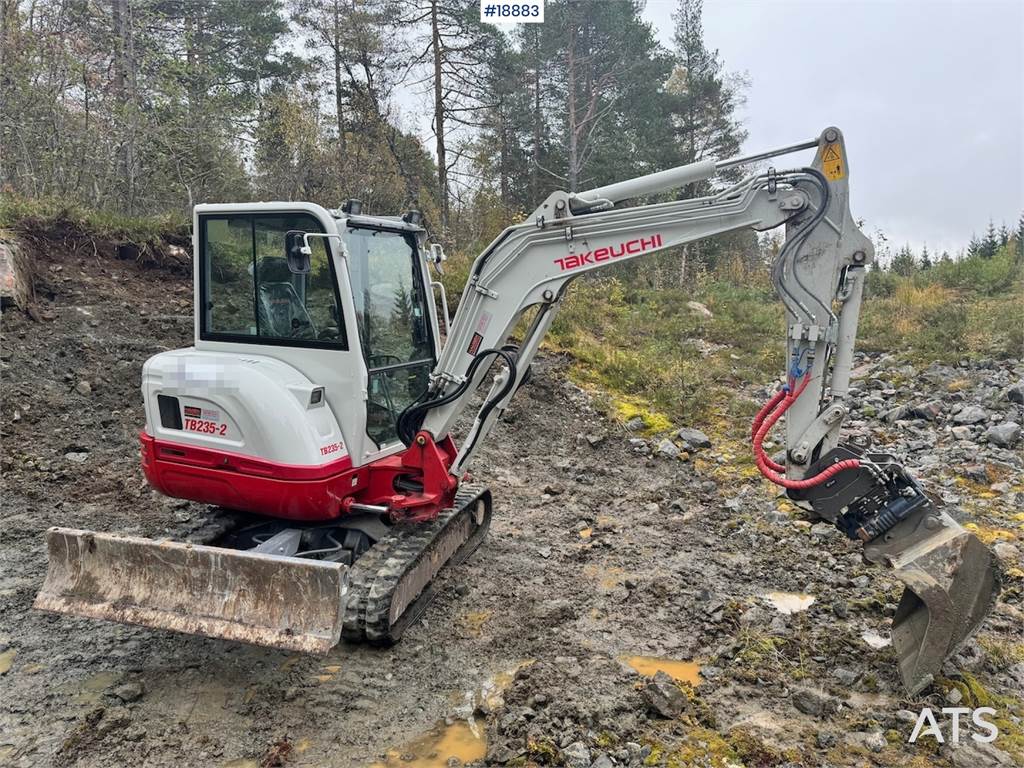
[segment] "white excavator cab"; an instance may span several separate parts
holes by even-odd
[[[348,456],[356,467],[400,449],[395,426],[399,413],[425,390],[438,355],[438,325],[424,248],[425,234],[414,213],[403,218],[359,216],[304,202],[196,206],[195,343],[185,355],[199,355],[221,375],[216,387],[194,378],[183,385],[172,373],[177,369],[195,370],[189,360],[155,357],[146,365],[144,390],[150,435],[201,446],[228,447],[252,457],[305,466]],[[229,416],[234,425],[205,418],[177,424],[172,403],[165,406],[172,419],[161,418],[160,398],[178,398],[178,406]],[[291,429],[268,435],[262,412],[269,406],[288,414]],[[295,373],[246,382],[263,361],[271,369],[277,361]],[[312,418],[308,412],[325,404],[332,418]],[[252,385],[264,390],[250,397],[238,394]],[[297,383],[295,372],[307,381]]]

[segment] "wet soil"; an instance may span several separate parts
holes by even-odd
[[[858,547],[833,530],[815,528],[735,462],[736,447],[712,433],[713,447],[684,460],[652,457],[595,409],[591,397],[568,381],[566,359],[544,357],[472,469],[495,493],[495,517],[489,538],[471,559],[442,575],[437,598],[398,646],[383,650],[341,645],[322,658],[38,612],[30,607],[45,572],[44,530],[51,524],[159,536],[202,523],[203,507],[155,495],[146,484],[138,464],[141,365],[153,353],[191,343],[191,282],[177,270],[53,245],[35,254],[36,304],[31,312],[5,311],[2,329],[2,526],[0,530],[0,766],[330,766],[459,764],[448,759],[518,764],[621,765],[890,765],[948,763],[955,755],[944,747],[905,744],[913,724],[902,712],[942,706],[966,679],[970,695],[991,694],[1013,730],[1024,683],[1021,578],[1011,576],[1002,600],[975,639],[945,670],[949,678],[914,699],[900,691],[892,649],[884,643],[899,590],[893,578],[862,563]],[[959,478],[956,465],[932,472],[932,483],[971,502],[964,514],[1014,547],[1021,532],[1020,456],[1008,451],[990,456],[1001,490]],[[681,662],[665,669],[684,686],[687,704],[681,717],[665,719],[652,710],[646,685],[660,658]],[[967,368],[960,389],[983,385],[992,370]],[[909,384],[916,391],[937,385],[923,378]],[[883,638],[877,649],[863,639],[866,632]],[[896,426],[882,425],[894,443]]]

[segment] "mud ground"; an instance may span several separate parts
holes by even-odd
[[[1002,599],[977,636],[951,661],[938,685],[911,699],[899,689],[894,654],[884,643],[899,590],[893,578],[863,564],[857,547],[829,528],[815,527],[754,477],[736,442],[707,428],[714,446],[679,460],[653,455],[635,436],[596,412],[591,397],[567,381],[565,359],[544,358],[474,467],[474,476],[495,490],[496,514],[490,537],[468,562],[443,575],[437,599],[398,646],[384,651],[341,645],[322,658],[35,612],[29,607],[45,573],[44,530],[52,524],[159,536],[201,523],[203,508],[151,493],[138,466],[141,364],[151,354],[191,342],[191,283],[180,271],[55,245],[35,256],[37,302],[30,313],[6,310],[2,319],[2,525],[0,529],[0,766],[364,766],[383,759],[400,766],[434,751],[432,732],[470,743],[451,753],[493,764],[644,765],[988,765],[1024,761],[1024,619],[1020,554],[1024,491],[1020,451],[979,444],[980,460],[951,437],[945,419],[882,421],[856,414],[852,427],[922,464],[925,483],[1001,548],[1010,572]],[[1022,415],[1001,393],[1022,375],[1020,363],[966,363],[950,373],[893,368],[892,360],[862,360],[865,388],[896,405],[934,395],[951,413],[965,397],[987,403],[993,422]],[[1001,719],[1001,736],[991,745],[906,744],[917,711],[955,704],[992,704]],[[635,655],[694,661],[701,673],[699,686],[683,685],[685,703],[679,716],[666,718],[651,709],[643,678],[625,660]],[[776,591],[814,596],[807,609],[785,615],[764,596]],[[751,385],[752,399],[767,390]]]

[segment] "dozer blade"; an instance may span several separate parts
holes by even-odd
[[[895,574],[906,586],[893,620],[892,641],[897,654],[902,679],[910,694],[916,694],[933,682],[943,663],[977,628],[991,607],[998,593],[998,568],[986,546],[943,511],[928,506],[865,546],[865,555],[869,560],[892,567]]]
[[[37,609],[134,624],[297,651],[325,653],[340,639],[342,602],[347,588],[347,568],[342,564],[223,548],[53,527],[47,531],[48,573],[33,606]]]

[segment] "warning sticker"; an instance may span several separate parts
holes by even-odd
[[[479,333],[474,333],[469,346],[467,350],[468,354],[472,355],[476,355],[478,351],[483,340],[483,336]]]
[[[836,181],[845,177],[845,171],[840,144],[836,143],[831,143],[826,145],[822,153],[822,160],[823,172],[827,179],[831,181]]]

